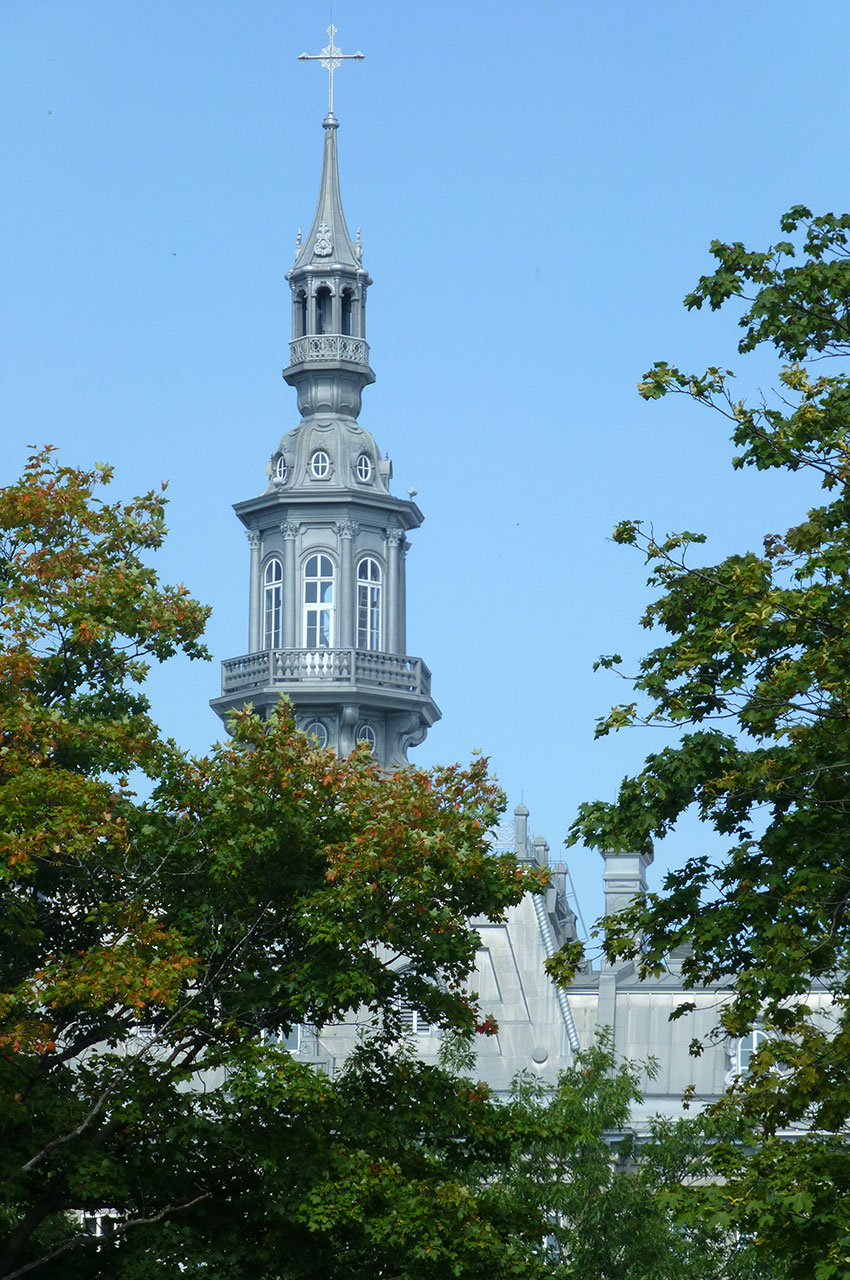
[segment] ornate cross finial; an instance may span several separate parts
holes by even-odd
[[[332,24],[326,29],[329,36],[329,45],[322,49],[320,55],[310,55],[303,53],[298,56],[298,60],[318,60],[329,73],[329,114],[333,115],[333,83],[334,71],[340,67],[343,60],[362,60],[365,56],[361,51],[346,56],[334,44],[334,37],[337,32],[336,27]]]

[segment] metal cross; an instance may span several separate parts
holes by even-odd
[[[318,60],[329,73],[329,114],[333,114],[333,83],[334,71],[340,67],[343,60],[362,60],[365,56],[361,51],[346,56],[334,44],[334,36],[338,31],[332,23],[327,29],[329,37],[329,45],[322,49],[320,55],[309,55],[305,53],[298,55],[298,60]]]

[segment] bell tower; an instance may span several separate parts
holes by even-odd
[[[421,659],[406,655],[405,560],[409,534],[424,518],[415,502],[391,495],[392,465],[358,421],[363,388],[374,381],[366,335],[366,298],[371,279],[362,264],[362,242],[349,236],[341,204],[337,152],[338,121],[332,111],[333,72],[345,57],[334,45],[331,26],[329,46],[317,57],[330,73],[330,109],[323,122],[324,140],[321,182],[315,215],[307,239],[298,236],[294,263],[287,276],[292,296],[292,340],[284,380],[296,390],[301,421],[283,436],[266,466],[268,484],[261,496],[236,504],[234,510],[246,529],[250,548],[248,653],[222,662],[222,694],[210,704],[225,722],[232,711],[249,704],[265,715],[285,693],[294,705],[298,727],[346,756],[359,740],[369,742],[377,761],[386,769],[405,765],[407,749],[421,742],[440,713],[430,694],[430,672]]]

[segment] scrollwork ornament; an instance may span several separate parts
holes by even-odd
[[[330,256],[333,251],[333,243],[330,225],[323,221],[319,226],[314,244],[314,252],[316,256]]]

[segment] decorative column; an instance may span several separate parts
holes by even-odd
[[[343,648],[353,648],[355,643],[355,628],[354,623],[355,611],[354,552],[353,541],[359,527],[355,522],[348,519],[337,522],[336,528],[340,541],[340,554],[339,645]]]
[[[400,548],[399,571],[399,584],[397,601],[398,623],[398,637],[399,653],[403,655],[407,653],[406,634],[406,562],[407,554],[410,548],[410,543],[403,536]]]
[[[399,547],[404,535],[400,529],[395,528],[388,531],[387,538],[386,629],[387,652],[395,654],[399,652],[399,612],[398,608],[399,586]]]
[[[260,533],[255,530],[248,530],[247,535],[250,547],[249,621],[249,653],[259,652],[262,647],[261,622],[261,562]]]
[[[296,522],[286,521],[279,526],[283,539],[284,554],[283,561],[283,649],[293,649],[297,647],[296,640],[296,580],[295,541],[300,527]]]

